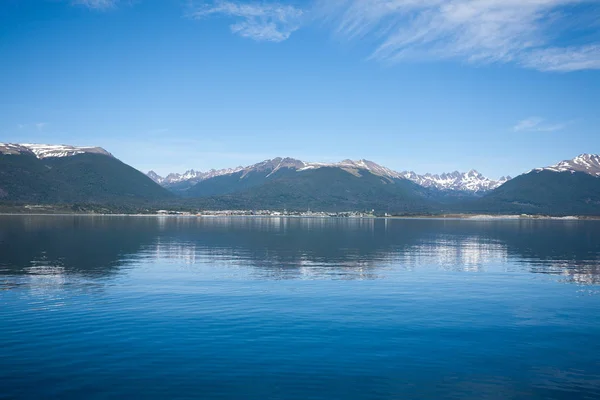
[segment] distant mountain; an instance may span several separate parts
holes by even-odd
[[[160,185],[163,183],[165,178],[164,178],[160,176],[155,172],[153,171],[149,171],[146,175],[155,182]]]
[[[188,189],[198,182],[215,177],[235,173],[243,169],[241,166],[237,168],[234,168],[218,170],[212,169],[206,172],[196,171],[192,169],[182,174],[176,173],[170,173],[165,178],[150,170],[147,174],[152,180],[164,187],[176,192],[182,192]]]
[[[276,158],[271,160],[267,160],[244,168],[238,171],[228,174],[219,175],[206,179],[202,180],[187,190],[185,195],[191,197],[201,197],[216,196],[238,192],[254,187],[261,186],[269,181],[289,174],[293,175],[306,165],[301,161],[289,158]]]
[[[218,170],[212,170],[205,172],[190,170],[182,174],[172,173],[163,178],[151,170],[147,175],[156,182],[169,189],[178,192],[183,192],[198,183],[212,178],[229,175],[234,175],[241,172],[243,176],[260,168],[270,168],[273,173],[282,168],[290,168],[300,172],[313,169],[326,168],[338,168],[353,173],[359,170],[365,170],[375,175],[396,179],[408,179],[424,187],[444,191],[450,191],[463,192],[463,194],[482,194],[498,187],[511,178],[503,177],[498,180],[493,180],[485,177],[474,169],[466,173],[455,172],[438,175],[430,174],[420,175],[411,171],[397,172],[367,160],[345,160],[335,163],[306,162],[290,158],[278,158],[246,167]]]
[[[66,203],[88,202],[93,203],[123,203],[141,201],[152,201],[171,198],[172,194],[158,185],[142,173],[118,160],[105,150],[97,147],[79,147],[59,145],[9,144],[0,143],[0,201],[9,202]]]
[[[334,164],[312,164],[289,158],[275,158],[246,168],[234,174],[224,175],[202,181],[189,189],[188,195],[196,198],[197,203],[206,208],[259,209],[317,210],[322,211],[376,210],[380,212],[409,213],[426,213],[436,209],[437,205],[428,190],[406,179],[391,176],[386,169],[368,161],[352,161],[348,160]]]
[[[419,175],[411,171],[406,171],[399,174],[404,178],[409,179],[418,184],[424,187],[437,189],[443,191],[457,191],[477,194],[481,194],[497,188],[512,178],[510,177],[502,177],[498,180],[493,180],[485,177],[475,169],[465,173],[456,171],[451,173],[446,173],[438,175],[430,174]]]
[[[314,171],[328,168],[340,170],[360,178],[362,173],[366,172],[384,178],[388,181],[404,180],[400,174],[368,160],[346,160],[336,163],[311,163],[291,158],[277,158],[264,161],[244,168],[238,169],[230,173],[222,173],[202,180],[188,190],[188,195],[195,197],[201,197],[231,193],[261,185],[275,179],[284,177],[290,179],[309,171]]]

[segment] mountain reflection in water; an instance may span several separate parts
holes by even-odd
[[[564,281],[585,284],[597,284],[600,280],[600,223],[592,221],[517,220],[497,221],[303,218],[223,218],[76,216],[5,216],[0,218],[0,274],[5,275],[108,277],[122,273],[154,260],[177,265],[192,270],[263,279],[374,279],[391,276],[400,272],[424,269],[472,272],[489,272],[500,271],[560,275]]]

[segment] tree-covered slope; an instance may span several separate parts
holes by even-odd
[[[70,190],[61,196],[63,201],[68,201],[73,198],[79,201],[123,201],[140,199],[157,200],[173,197],[168,191],[137,170],[115,158],[97,154],[86,153],[70,157],[48,158],[43,160],[44,164],[50,167],[49,172],[50,179],[67,183]]]
[[[367,171],[360,171],[359,176],[337,168],[320,168],[300,172],[288,170],[259,184],[222,195],[198,199],[197,204],[210,208],[305,210],[309,208],[316,211],[375,210],[379,212],[406,212],[410,213],[429,212],[437,208],[436,203],[430,199],[428,190],[410,181],[403,179],[391,179],[371,174]]]
[[[32,153],[16,154],[0,154],[0,200],[7,201],[19,201],[23,200],[37,202],[44,202],[52,199],[56,199],[61,190],[64,190],[62,182],[54,182],[48,178],[49,169]]]
[[[184,193],[189,197],[205,197],[225,195],[242,191],[253,188],[259,187],[269,182],[285,178],[292,178],[299,173],[295,170],[288,168],[283,168],[274,172],[270,170],[263,171],[261,170],[241,171],[236,173],[219,176],[202,181],[193,186]]]
[[[0,200],[7,202],[66,203],[86,202],[95,203],[123,203],[139,201],[153,201],[171,198],[173,195],[142,173],[113,157],[101,154],[85,153],[67,157],[53,157],[40,159],[29,153],[15,155],[0,154]]]

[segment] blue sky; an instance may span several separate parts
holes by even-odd
[[[127,163],[143,171],[153,169],[160,173],[246,165],[279,155],[315,161],[367,158],[397,170],[413,169],[418,173],[476,169],[489,176],[515,175],[535,167],[544,166],[585,152],[600,153],[600,2],[596,0],[325,0],[288,2],[125,0],[3,0],[0,6],[0,142],[28,142],[102,146]]]

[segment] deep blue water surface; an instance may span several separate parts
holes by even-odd
[[[318,399],[600,399],[600,221],[495,221],[227,218],[0,216],[0,398],[23,399]]]

